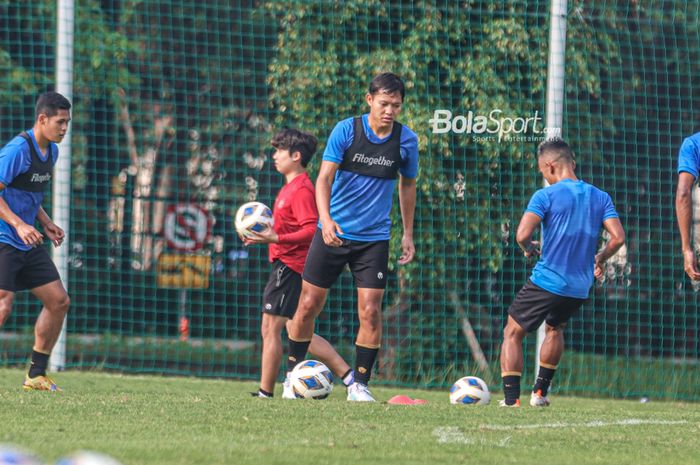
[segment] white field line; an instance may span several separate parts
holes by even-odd
[[[613,426],[661,425],[680,425],[689,423],[685,420],[672,421],[662,420],[625,419],[609,422],[596,420],[582,423],[553,423],[522,425],[481,425],[474,431],[482,431],[486,430],[497,431],[509,431],[529,429],[578,428],[593,428]],[[490,440],[483,437],[476,437],[472,434],[468,434],[459,427],[453,426],[447,427],[438,427],[433,430],[432,433],[440,444],[453,444],[476,445],[502,447],[508,447],[511,436],[498,440]]]
[[[527,429],[536,429],[575,428],[593,428],[613,426],[626,426],[649,425],[679,425],[689,423],[685,420],[672,421],[666,420],[625,419],[616,421],[603,421],[597,420],[581,423],[549,423],[539,424],[517,425],[491,425],[487,424],[477,427],[482,430],[509,431]]]

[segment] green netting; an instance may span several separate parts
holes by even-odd
[[[408,92],[400,120],[419,134],[421,159],[416,217],[417,261],[404,268],[398,268],[400,217],[395,210],[391,274],[385,300],[383,345],[376,376],[379,382],[442,388],[465,374],[479,374],[497,387],[501,334],[507,307],[530,272],[514,241],[514,229],[531,194],[543,184],[533,157],[542,133],[479,134],[476,130],[436,134],[430,122],[437,110],[449,110],[455,117],[536,118],[539,131],[545,122],[550,1],[299,1],[276,2],[84,0],[75,3],[72,198],[57,200],[71,207],[68,286],[73,302],[68,322],[66,367],[209,376],[257,377],[259,362],[261,293],[269,270],[264,247],[244,247],[234,233],[232,216],[239,204],[254,199],[270,204],[283,181],[270,162],[269,137],[280,127],[295,127],[315,133],[322,148],[336,121],[365,111],[364,96],[370,78],[379,71],[391,70],[404,77]],[[653,395],[697,400],[699,343],[698,294],[684,274],[673,210],[676,154],[683,138],[698,130],[692,109],[700,103],[692,81],[700,75],[699,5],[689,1],[577,1],[568,2],[563,134],[576,150],[579,176],[611,193],[628,235],[628,245],[610,261],[604,283],[597,283],[586,306],[569,324],[566,352],[554,385],[559,392],[612,396]],[[3,144],[16,133],[31,126],[36,95],[55,86],[56,2],[0,0],[0,135]],[[335,285],[317,328],[351,361],[357,324],[353,280],[347,273]],[[32,342],[32,329],[40,304],[22,292],[0,335],[0,364],[25,364]],[[490,368],[480,369],[466,335],[471,326]],[[531,381],[534,361],[534,336],[529,336],[524,384]],[[212,227],[203,241],[190,223],[202,216]],[[189,266],[199,278],[195,286],[183,276]],[[167,235],[168,218],[184,226]],[[318,154],[310,170],[319,168]]]

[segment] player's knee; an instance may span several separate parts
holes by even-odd
[[[64,296],[58,299],[49,306],[48,307],[50,311],[65,314],[67,313],[71,303],[70,298],[66,293]]]
[[[315,317],[317,306],[318,308],[321,301],[315,295],[311,294],[302,294],[299,300],[299,304],[295,314],[295,318],[303,318],[304,320]]]
[[[526,334],[523,328],[517,325],[510,322],[504,327],[503,333],[504,339],[509,340],[522,340]]]
[[[360,310],[359,315],[360,324],[366,329],[372,331],[378,331],[381,327],[381,315],[380,306],[373,303],[364,305]]]

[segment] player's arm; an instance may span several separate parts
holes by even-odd
[[[415,248],[413,235],[414,229],[414,220],[416,201],[416,178],[408,178],[401,176],[399,182],[399,200],[403,229],[403,235],[401,243],[402,249],[402,254],[397,262],[400,264],[406,264],[412,261],[415,255]]]
[[[315,191],[316,189],[316,203],[322,228],[322,235],[325,243],[330,246],[337,247],[343,244],[338,235],[344,233],[338,224],[334,222],[330,215],[330,206],[331,190],[339,164],[330,161],[324,160],[321,165],[316,182]]]
[[[32,226],[26,223],[10,209],[4,198],[0,197],[0,218],[14,228],[20,238],[26,245],[31,246],[37,245],[43,243],[43,235]],[[6,186],[2,183],[0,183],[0,191],[4,190]]]
[[[37,216],[37,220],[42,226],[47,236],[52,242],[56,247],[60,246],[63,242],[65,238],[65,233],[60,227],[56,225],[40,205]]]
[[[615,217],[616,218],[609,218],[603,222],[603,227],[609,235],[609,238],[604,249],[595,256],[595,263],[594,274],[597,279],[603,276],[603,267],[606,261],[616,253],[625,243],[625,233],[619,218]]]
[[[700,273],[698,270],[695,254],[693,249],[691,233],[693,216],[692,211],[692,187],[695,181],[695,176],[688,172],[682,171],[679,175],[675,203],[677,220],[681,239],[683,258],[684,256],[684,268],[689,277],[693,280],[700,280]]]
[[[526,211],[523,215],[517,229],[516,236],[516,240],[519,246],[523,251],[525,257],[529,258],[540,254],[540,242],[531,240],[536,229],[540,226],[542,219],[539,215],[528,211]]]

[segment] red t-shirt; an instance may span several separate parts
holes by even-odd
[[[274,203],[273,209],[274,229],[279,238],[279,242],[275,244],[269,244],[269,258],[271,262],[278,259],[290,268],[298,273],[302,273],[309,248],[317,227],[318,219],[318,214],[315,201],[315,192],[314,187],[307,173],[304,172],[282,187],[279,192]]]

